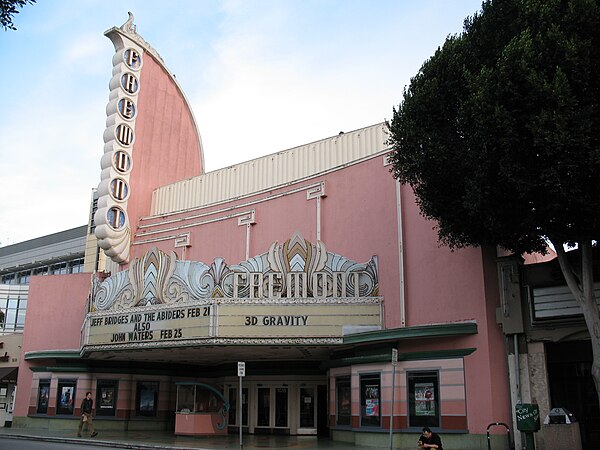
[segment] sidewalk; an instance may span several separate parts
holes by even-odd
[[[130,449],[153,449],[196,450],[227,449],[240,449],[239,435],[232,435],[212,437],[202,437],[176,436],[171,433],[133,431],[123,432],[98,430],[99,434],[94,438],[84,437],[78,439],[76,429],[72,432],[53,432],[43,429],[11,428],[0,428],[0,438],[28,439],[76,444],[81,443],[103,447],[114,447]],[[283,449],[290,448],[306,450],[342,450],[359,448],[352,444],[341,442],[334,442],[326,438],[319,438],[311,436],[253,436],[243,435],[243,450]],[[385,450],[379,447],[368,447],[368,450]]]

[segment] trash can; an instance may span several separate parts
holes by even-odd
[[[545,417],[544,424],[571,424],[577,421],[576,420],[572,413],[570,413],[566,408],[558,407],[550,410],[549,414]]]
[[[550,410],[549,414],[545,417],[542,432],[546,450],[562,450],[566,449],[575,450],[582,450],[581,438],[579,424],[574,416],[565,408],[561,407],[557,407]]]

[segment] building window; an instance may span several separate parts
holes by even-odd
[[[31,271],[24,271],[26,272],[21,272],[17,274],[17,284],[29,284]]]
[[[228,395],[228,399],[230,406],[228,414],[228,421],[229,425],[233,426],[237,426],[238,422],[238,411],[237,406],[239,401],[238,388],[229,388]],[[242,426],[248,426],[248,388],[242,388]]]
[[[98,209],[98,201],[97,194],[95,191],[91,205],[90,216],[90,228],[89,233],[93,235],[96,227],[95,220],[95,214]]]
[[[157,413],[157,407],[159,387],[159,382],[137,382],[136,409],[137,416],[155,417]]]
[[[126,49],[123,55],[125,64],[130,68],[134,70],[137,70],[141,68],[142,61],[141,56],[136,50],[132,49]]]
[[[195,394],[195,385],[191,384],[187,385],[177,385],[177,400],[176,411],[180,413],[186,413],[195,412],[195,404],[194,400]]]
[[[408,393],[409,409],[409,427],[440,427],[439,376],[438,371],[428,371],[426,372],[409,372],[407,375]]]
[[[57,397],[56,412],[57,415],[73,415],[74,411],[76,380],[59,380],[58,385]]]
[[[5,295],[0,296],[0,326],[5,332],[23,330],[24,326],[27,303],[27,295],[10,295],[3,296]]]
[[[137,78],[131,73],[127,72],[122,75],[121,80],[121,85],[124,91],[130,94],[134,94],[137,93],[139,85]]]
[[[82,259],[78,259],[69,262],[69,273],[81,273],[83,272],[83,268],[84,260]]]
[[[12,284],[16,284],[16,278],[14,273],[10,273],[12,274],[3,275],[2,278],[2,284],[6,284],[10,285]]]
[[[49,267],[47,266],[42,266],[44,267],[39,267],[34,269],[33,274],[34,276],[47,275],[48,275],[49,271]]]
[[[96,390],[96,416],[109,416],[114,417],[116,414],[116,406],[118,387],[118,380],[98,380]]]
[[[367,375],[361,375],[360,379],[361,399],[361,426],[374,427],[378,427],[381,425],[380,396],[381,391],[380,386],[380,374],[369,374]]]
[[[336,397],[337,410],[336,425],[351,425],[351,381],[349,376],[347,377],[341,377],[336,379]]]
[[[129,146],[133,143],[134,135],[133,129],[126,124],[120,124],[116,129],[116,137],[119,143],[125,146]]]
[[[118,103],[118,111],[122,118],[129,120],[133,119],[135,117],[136,111],[135,103],[131,99],[127,98],[121,98]]]
[[[63,274],[67,274],[68,272],[68,263],[64,262],[62,263],[55,264],[50,267],[50,274],[56,274],[54,275]]]
[[[44,379],[39,381],[38,394],[37,408],[36,412],[39,414],[47,414],[48,410],[48,406],[50,391],[50,379]]]

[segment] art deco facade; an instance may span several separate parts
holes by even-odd
[[[376,124],[205,174],[202,145],[196,122],[183,92],[156,51],[137,34],[131,22],[106,32],[115,46],[96,211],[92,225],[100,247],[110,259],[104,272],[31,278],[13,425],[74,429],[80,401],[89,389],[96,397],[97,428],[161,429],[180,434],[218,434],[244,432],[327,436],[364,445],[385,445],[391,426],[395,446],[412,446],[422,425],[440,432],[449,448],[482,449],[489,423],[512,423],[505,337],[495,315],[501,304],[496,249],[471,248],[453,251],[439,245],[434,225],[421,217],[411,189],[394,181],[388,168],[385,124]],[[246,363],[240,397],[237,363]],[[500,446],[506,438],[500,433],[493,437]]]

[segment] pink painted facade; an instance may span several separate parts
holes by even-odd
[[[25,327],[27,331],[23,337],[22,348],[23,356],[30,352],[78,351],[81,345],[80,337],[81,319],[85,314],[91,281],[91,274],[80,274],[43,276],[33,277],[30,283],[29,295]],[[36,393],[32,389],[32,382],[31,371],[37,365],[34,360],[27,362],[23,358],[20,363],[18,380],[19,392],[15,405],[14,416],[26,416],[29,412],[30,399],[36,397]],[[51,402],[57,397],[50,395]]]
[[[133,148],[133,167],[130,180],[131,186],[136,186],[131,191],[128,208],[132,229],[136,230],[138,218],[149,214],[153,190],[160,186],[184,179],[199,175],[204,172],[201,142],[196,127],[193,114],[174,80],[156,60],[151,54],[147,54],[140,75],[141,84],[136,122],[136,138]]]
[[[63,378],[73,379],[77,400],[85,389],[118,396],[104,411],[113,420],[105,425],[144,429],[160,427],[184,434],[205,434],[206,417],[178,417],[181,428],[169,421],[174,412],[193,414],[197,405],[192,400],[184,409],[177,382],[194,382],[209,385],[222,394],[222,402],[236,406],[236,361],[247,362],[248,432],[327,433],[333,438],[374,446],[386,441],[391,422],[400,446],[412,441],[422,425],[430,425],[462,448],[477,448],[490,423],[511,421],[504,338],[495,316],[499,301],[495,250],[473,249],[451,251],[438,243],[434,224],[421,217],[410,187],[397,185],[385,163],[386,145],[380,141],[369,155],[267,189],[150,217],[154,189],[203,172],[198,134],[182,93],[152,55],[146,54],[141,79],[147,88],[140,91],[128,212],[132,233],[129,262],[112,272],[110,279],[90,290],[90,275],[32,278],[15,415],[23,422],[66,416],[39,407],[40,389],[48,383],[51,403],[57,404],[57,389]],[[203,284],[172,301],[187,285],[182,281],[196,263],[211,266],[211,282],[222,281],[214,273],[219,266],[233,271],[243,263],[272,264],[261,272],[263,282],[273,270],[274,244],[290,244],[289,271],[299,256],[308,267],[309,255],[326,248],[329,262],[336,257],[362,269],[375,256],[376,286],[366,295],[303,296],[267,298],[266,287],[260,299],[227,297],[229,285],[223,283],[206,298],[199,294]],[[224,314],[225,307],[248,307],[252,302],[290,310],[288,323],[304,321],[305,328],[293,338],[250,335],[249,326],[226,340],[219,334],[228,331],[221,324],[238,316]],[[315,310],[346,301],[348,311],[358,311],[365,305],[381,304],[381,315],[376,327],[348,328],[325,339],[328,323],[310,328],[311,321],[322,317],[297,312],[300,304],[315,304]],[[185,340],[181,329],[167,322],[203,309],[210,321],[205,337]],[[224,410],[221,419],[211,418],[214,434],[237,431],[236,417]],[[150,319],[128,332],[122,331],[138,310],[142,314],[168,311],[170,319]],[[311,197],[308,191],[319,185],[326,188],[326,195]],[[398,349],[399,361],[394,370],[391,361],[391,349]],[[249,226],[242,219],[251,212],[253,219]],[[177,245],[182,234],[187,234],[185,246]],[[339,310],[331,318],[332,323],[345,311]],[[275,413],[279,410],[286,411],[285,421]],[[106,298],[114,298],[114,304],[102,305]],[[211,264],[221,257],[225,265]],[[432,397],[421,398],[430,388]],[[176,276],[179,284],[169,284]]]

